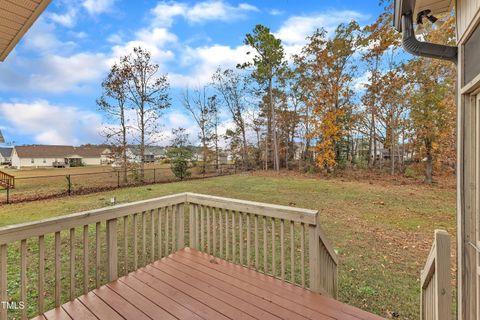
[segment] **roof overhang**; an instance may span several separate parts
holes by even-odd
[[[0,61],[4,61],[5,59],[45,9],[52,0],[0,0]]]
[[[444,13],[449,11],[453,8],[454,0],[395,0],[394,9],[394,25],[396,29],[400,32],[402,31],[401,20],[403,15],[407,13],[412,13],[415,20],[418,13],[425,10],[430,10],[433,15]]]

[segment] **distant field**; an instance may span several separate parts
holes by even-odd
[[[146,164],[143,179],[141,179],[140,170],[129,170],[126,182],[122,172],[110,166],[91,166],[68,168],[27,168],[18,170],[14,169],[1,169],[15,177],[15,189],[9,190],[9,201],[14,202],[35,200],[71,194],[82,194],[107,190],[114,188],[136,185],[147,183],[155,183],[176,181],[177,179],[172,172],[169,164]],[[210,166],[205,174],[201,173],[199,166],[190,170],[192,177],[201,177],[222,174],[223,170],[217,171],[214,167]],[[6,190],[0,190],[0,203],[5,203],[7,199],[7,194]],[[230,170],[232,168],[222,167],[226,170]]]
[[[116,171],[114,170],[116,169],[109,165],[104,165],[100,166],[90,166],[67,168],[55,168],[51,167],[41,168],[32,168],[10,169],[1,169],[1,170],[14,176],[17,178],[28,177],[34,177],[43,176],[76,174],[89,173],[100,173]],[[145,169],[161,168],[166,169],[170,168],[168,164],[146,164]]]
[[[413,181],[400,181],[396,178],[380,180],[350,180],[341,178],[323,179],[314,177],[286,175],[281,177],[271,174],[242,174],[201,180],[127,188],[98,193],[27,203],[0,206],[0,226],[25,222],[90,209],[108,206],[110,197],[114,196],[122,203],[157,197],[187,191],[257,201],[315,209],[320,210],[320,219],[327,236],[339,254],[339,298],[343,301],[388,318],[394,313],[398,314],[400,319],[419,319],[419,273],[425,263],[433,238],[434,228],[446,229],[452,236],[452,263],[455,256],[455,188],[440,186],[426,186]],[[455,269],[451,273],[455,280]]]

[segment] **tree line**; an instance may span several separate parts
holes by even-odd
[[[209,163],[218,165],[223,141],[232,160],[244,169],[323,171],[328,172],[356,167],[387,170],[392,174],[404,172],[412,168],[423,171],[426,183],[431,183],[434,171],[454,170],[455,156],[455,66],[447,62],[408,56],[401,50],[400,35],[393,29],[390,8],[386,8],[372,24],[361,27],[357,21],[341,24],[331,33],[319,27],[308,37],[301,51],[288,58],[282,43],[266,26],[257,25],[244,37],[244,45],[249,48],[244,61],[233,68],[218,68],[207,85],[184,89],[180,101],[198,128],[198,139],[201,151],[203,168]],[[110,142],[118,146],[122,159],[127,162],[125,151],[131,134],[136,140],[143,160],[146,146],[160,137],[159,121],[163,111],[171,106],[168,77],[160,73],[158,65],[152,62],[150,53],[141,48],[135,48],[131,54],[121,58],[112,68],[102,84],[103,93],[97,102],[110,120],[104,134]],[[434,26],[426,21],[418,31],[424,39],[438,43],[450,44],[455,41],[454,19],[450,15],[440,18]],[[172,149],[183,158],[192,154],[179,148],[190,144],[184,128],[175,128],[171,145]],[[226,113],[231,127],[219,133]]]

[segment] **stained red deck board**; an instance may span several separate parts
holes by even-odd
[[[62,307],[68,314],[72,319],[85,320],[97,320],[97,317],[87,308],[80,302],[78,302],[72,301],[74,302],[69,302],[62,305]]]
[[[283,319],[302,320],[309,319],[282,306],[283,305],[277,304],[262,297],[254,294],[242,288],[231,285],[222,274],[215,274],[218,278],[206,273],[201,272],[189,265],[185,265],[181,263],[176,259],[169,258],[162,260],[161,266],[166,265],[171,266],[187,275],[195,277],[207,283],[233,295],[266,311]],[[156,262],[153,266],[157,266]]]
[[[144,282],[145,284],[150,286],[161,292],[165,292],[170,297],[190,310],[194,310],[197,314],[206,319],[219,319],[224,320],[228,319],[228,318],[212,308],[193,298],[179,290],[163,282],[147,273],[146,273],[141,270],[133,274],[136,278]]]
[[[124,283],[130,287],[143,295],[158,306],[162,308],[178,319],[185,319],[198,320],[203,319],[192,311],[187,308],[176,301],[165,295],[160,291],[154,289],[137,279],[131,275],[119,279],[121,283]]]
[[[126,319],[144,320],[148,320],[149,318],[145,313],[136,307],[137,301],[128,302],[128,301],[120,296],[108,287],[108,286],[104,286],[92,291],[100,298],[112,308],[116,310],[120,315]]]
[[[206,254],[187,248],[179,251],[175,254],[174,258],[180,257],[185,258],[194,266],[201,265],[213,269],[218,272],[229,275],[237,280],[248,283],[263,289],[301,305],[324,313],[326,311],[333,312],[333,316],[343,313],[343,319],[351,319],[355,318],[365,320],[378,320],[383,318],[360,309],[340,302],[329,297],[314,293],[289,283],[281,281],[272,277],[256,271],[216,258],[214,258]]]
[[[157,318],[168,320],[175,320],[176,318],[172,315],[160,307],[153,303],[142,295],[120,281],[117,281],[106,285],[107,287],[116,292],[120,296],[126,300],[126,301],[135,302],[135,307],[139,309],[149,317],[154,318],[159,317]]]
[[[194,286],[183,282],[152,266],[148,266],[144,268],[148,273],[156,278],[169,283],[195,299],[207,305],[212,307],[224,315],[232,319],[245,320],[250,320],[259,319],[261,318],[256,318],[238,308],[224,302],[215,296],[210,295],[198,289]]]
[[[266,300],[271,301],[310,319],[333,319],[337,319],[340,315],[342,320],[355,320],[364,319],[341,311],[342,304],[330,298],[325,297],[323,302],[317,306],[315,301],[307,305],[302,298],[296,297],[300,295],[309,297],[313,295],[320,296],[309,291],[273,278],[252,270],[229,263],[220,266],[220,259],[200,259],[194,256],[185,256],[180,254],[172,257],[187,264],[191,264],[193,268],[197,268],[205,272],[219,276],[224,280],[238,287],[253,293]],[[243,275],[242,271],[247,271],[247,275]]]
[[[51,310],[45,313],[44,312],[44,317],[48,320],[70,320],[72,319],[60,306],[59,308]]]
[[[180,271],[175,267],[172,268],[167,262],[168,258],[159,266],[157,264],[159,270],[193,286],[209,295],[217,297],[220,300],[258,319],[269,320],[279,320],[281,318],[256,306],[256,304],[249,303],[231,294],[232,290],[221,290],[212,285],[212,283],[203,281],[203,280]]]
[[[283,319],[304,320],[308,319],[331,320],[378,320],[382,318],[325,296],[323,296],[244,267],[239,266],[194,250],[186,248],[91,292],[48,312],[34,319],[56,320],[61,319],[139,319],[190,319],[194,320],[207,319],[223,319],[274,320]]]
[[[100,319],[105,319],[107,318],[113,320],[123,320],[123,318],[113,309],[109,306],[92,292],[91,292],[78,298],[73,302],[77,301],[83,304],[93,313]]]

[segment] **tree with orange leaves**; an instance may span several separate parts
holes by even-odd
[[[365,112],[366,124],[369,142],[368,159],[369,167],[375,166],[377,158],[377,144],[381,132],[378,127],[378,113],[381,106],[381,99],[382,91],[391,83],[383,81],[383,71],[392,69],[392,64],[385,61],[389,53],[393,54],[394,50],[400,47],[400,34],[393,29],[391,10],[390,8],[391,4],[387,4],[384,12],[380,14],[376,21],[363,29],[364,35],[363,44],[365,48],[363,51],[362,60],[366,63],[367,67],[368,80],[365,86],[366,91],[361,100],[366,107]]]
[[[312,138],[316,143],[312,150],[316,153],[315,160],[318,167],[331,170],[337,165],[342,149],[341,142],[345,132],[345,128],[349,126],[351,111],[353,107],[352,98],[354,94],[352,87],[353,76],[356,70],[352,58],[360,43],[358,32],[360,27],[353,21],[348,24],[342,24],[337,27],[332,38],[328,37],[325,30],[318,30],[309,38],[309,43],[302,49],[302,53],[294,58],[299,72],[304,75],[300,79],[304,92],[305,105],[311,115],[310,119],[312,127],[308,138]]]
[[[456,73],[455,65],[449,62],[419,57],[411,60],[404,68],[414,84],[413,91],[409,98],[410,117],[414,134],[413,139],[417,157],[425,163],[425,183],[432,183],[434,165],[441,160],[451,162],[455,157],[455,114],[456,110],[455,103]],[[455,26],[453,16],[448,16],[438,21],[435,28],[425,24],[423,32],[425,39],[430,42],[450,44],[455,41]]]

